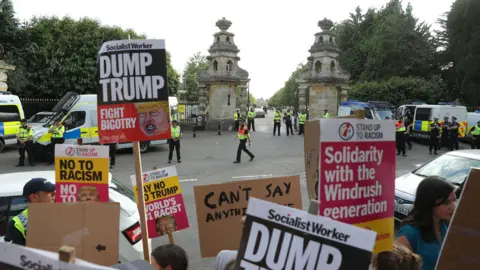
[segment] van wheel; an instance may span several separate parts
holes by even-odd
[[[143,153],[147,152],[150,148],[150,142],[141,142],[140,145],[140,152]]]
[[[5,144],[3,140],[0,140],[0,152],[2,152],[4,150],[5,146]]]

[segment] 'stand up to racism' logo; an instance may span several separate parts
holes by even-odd
[[[348,122],[344,122],[346,123],[342,123],[339,128],[339,135],[342,140],[347,141],[351,139],[354,135],[355,132],[354,129],[353,125]]]
[[[67,147],[65,150],[65,154],[68,156],[74,156],[75,154],[75,148],[73,147]]]
[[[143,174],[143,182],[147,182],[151,179],[150,178],[149,174]]]

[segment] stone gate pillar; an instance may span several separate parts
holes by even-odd
[[[307,100],[307,96],[306,98],[308,85],[304,84],[300,84],[299,87],[299,111],[300,111],[306,110]]]
[[[7,91],[8,89],[7,81],[8,77],[7,76],[7,72],[10,70],[15,70],[15,66],[10,65],[6,64],[3,60],[0,60],[0,91]]]
[[[247,103],[248,100],[247,87],[246,85],[241,85],[240,88],[240,105],[239,103],[240,113],[243,118],[245,118],[246,117],[248,112]]]

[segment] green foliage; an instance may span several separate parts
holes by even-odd
[[[86,18],[77,20],[67,17],[62,18],[52,17],[35,17],[20,26],[14,21],[9,24],[11,29],[17,28],[6,33],[3,31],[5,18],[12,18],[4,14],[9,9],[1,9],[0,14],[0,40],[2,44],[15,44],[8,49],[11,60],[18,68],[14,71],[9,73],[8,82],[10,91],[22,96],[51,97],[60,97],[69,91],[75,91],[81,94],[96,93],[97,81],[96,76],[96,64],[99,47],[106,41],[124,39],[145,39],[145,35],[141,35],[130,29],[126,30],[116,27],[102,26],[99,21]],[[167,82],[170,93],[176,93],[179,86],[179,74],[171,67],[170,56],[167,52]],[[0,5],[6,5],[9,1],[1,0]],[[3,40],[16,40],[16,42],[3,42]],[[16,38],[11,38],[12,34]]]
[[[270,106],[293,106],[298,107],[298,85],[296,81],[301,73],[307,70],[307,65],[300,64],[295,71],[291,74],[290,78],[286,81],[284,86],[279,90],[267,101]]]
[[[181,90],[186,90],[186,101],[198,101],[198,90],[199,90],[198,86],[197,73],[208,66],[208,62],[207,57],[198,52],[191,56],[185,66],[182,77],[182,85],[183,89]]]
[[[18,29],[18,21],[15,17],[15,15],[12,2],[9,0],[0,0],[0,59],[5,59],[10,60],[9,52],[13,51],[16,46],[19,42]]]
[[[443,73],[444,77],[454,88],[454,95],[462,98],[467,105],[478,106],[480,103],[480,10],[480,1],[476,0],[456,0],[447,16],[446,20],[443,25],[443,32],[439,35],[441,40],[445,40],[446,47],[442,54]]]
[[[385,7],[379,10],[369,9],[364,15],[358,7],[349,19],[336,26],[336,31],[338,35],[337,42],[342,51],[339,58],[341,66],[350,74],[353,82],[363,81],[382,80],[395,76],[405,77],[414,76],[427,77],[432,75],[432,66],[435,49],[434,42],[427,25],[419,22],[412,14],[412,8],[409,4],[404,11],[401,4],[401,0],[390,0]]]
[[[429,80],[417,77],[413,77],[403,78],[396,76],[388,79],[388,80],[365,82],[354,84],[349,92],[349,97],[352,99],[356,99],[364,101],[373,100],[377,100],[386,101],[392,104],[398,104],[403,101],[412,99],[416,99],[424,101],[430,104],[435,104],[443,100],[451,100],[445,85],[438,76],[435,76]]]

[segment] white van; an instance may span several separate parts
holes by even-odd
[[[97,94],[82,95],[72,92],[68,92],[55,106],[52,110],[55,114],[45,123],[32,124],[34,135],[35,150],[44,158],[48,155],[48,146],[51,140],[48,128],[59,118],[65,127],[64,139],[66,144],[77,144],[78,139],[81,139],[83,144],[99,144],[97,117]],[[151,146],[156,145],[166,144],[168,140],[157,140],[155,141],[145,141],[140,143],[141,152],[147,152]],[[117,149],[131,148],[133,143],[121,143],[117,144]]]
[[[24,113],[22,105],[20,100],[18,96],[13,95],[9,92],[0,92],[0,152],[2,152],[5,146],[10,145],[16,145],[17,142],[16,137],[17,131],[21,124],[21,121],[24,117]]]
[[[450,122],[453,116],[455,116],[459,125],[459,139],[465,137],[467,125],[467,109],[465,106],[449,105],[428,105],[419,105],[415,108],[415,112],[412,131],[412,136],[417,138],[428,139],[429,128],[434,118],[438,118],[441,125],[443,123],[444,117],[448,117]]]
[[[137,206],[133,192],[128,188],[113,178],[109,172],[109,193],[110,201],[120,203],[119,240],[119,260],[123,263],[143,258],[143,245],[139,220],[139,215]],[[0,186],[3,186],[0,190],[0,241],[4,241],[5,234],[10,220],[27,208],[28,203],[22,195],[24,185],[31,179],[37,177],[44,178],[55,184],[55,171],[51,170],[49,171],[35,171],[14,173],[0,174]],[[151,245],[151,240],[148,244]]]

